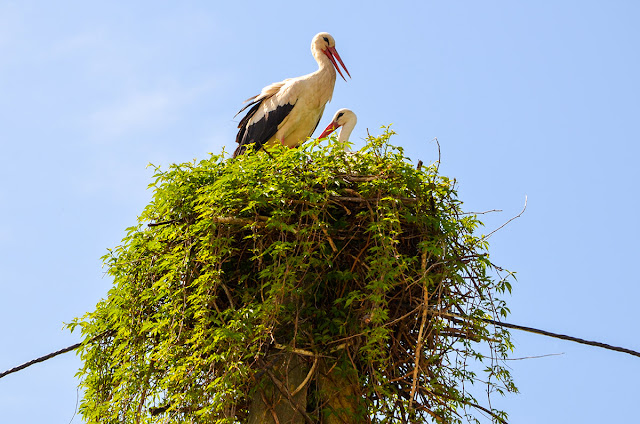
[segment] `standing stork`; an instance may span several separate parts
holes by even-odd
[[[355,113],[349,109],[344,108],[337,111],[333,117],[332,121],[318,138],[322,138],[326,137],[339,128],[341,128],[338,138],[338,142],[343,143],[345,150],[349,150],[345,142],[348,142],[351,133],[357,122],[357,117]]]
[[[248,104],[241,109],[238,114],[251,107],[238,126],[239,130],[236,139],[238,146],[233,155],[235,157],[243,153],[249,144],[254,143],[257,150],[279,143],[291,148],[299,146],[314,132],[322,116],[326,103],[331,100],[336,78],[336,70],[346,82],[346,80],[337,63],[336,58],[349,77],[348,71],[335,48],[335,40],[330,34],[323,32],[313,37],[311,44],[311,51],[319,66],[315,72],[295,78],[291,78],[270,85],[262,89],[261,93],[246,100]]]

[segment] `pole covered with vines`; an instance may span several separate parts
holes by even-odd
[[[68,325],[82,330],[82,415],[88,423],[345,423],[474,422],[484,416],[495,422],[506,422],[506,413],[491,408],[485,394],[517,390],[502,362],[512,347],[507,330],[487,324],[481,318],[502,319],[509,311],[500,296],[511,289],[509,278],[503,278],[489,259],[487,240],[476,232],[481,223],[474,214],[464,214],[452,180],[438,174],[437,165],[416,168],[389,140],[393,132],[387,129],[380,137],[369,137],[366,146],[355,154],[344,152],[340,146],[309,143],[298,149],[277,149],[270,154],[250,153],[231,160],[216,154],[202,161],[170,166],[168,170],[155,169],[154,197],[119,246],[103,257],[114,286],[94,310]]]

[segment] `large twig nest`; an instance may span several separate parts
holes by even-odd
[[[386,419],[415,419],[421,416],[452,423],[477,409],[501,418],[502,413],[480,406],[469,391],[469,383],[482,380],[489,390],[514,390],[508,372],[494,359],[503,357],[510,346],[507,332],[489,327],[473,317],[505,315],[507,307],[493,295],[510,288],[507,281],[490,278],[486,240],[472,233],[479,223],[475,216],[462,214],[452,182],[438,174],[435,166],[417,170],[388,141],[390,131],[371,139],[361,153],[350,155],[333,146],[276,151],[273,158],[258,152],[227,161],[220,156],[156,172],[154,199],[120,245],[104,257],[115,286],[93,312],[70,325],[80,325],[87,341],[82,351],[84,396],[82,410],[88,422],[245,422],[265,379],[271,379],[283,397],[303,404],[304,420],[319,421],[336,405],[373,423]],[[288,370],[282,360],[294,356],[303,368],[297,383],[290,387],[286,381]],[[327,392],[326,386],[358,400],[348,403]],[[489,358],[483,368],[469,365]]]

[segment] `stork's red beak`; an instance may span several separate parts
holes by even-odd
[[[327,137],[333,132],[340,127],[339,126],[336,121],[332,122],[327,126],[323,132],[319,137],[319,138],[323,138]]]
[[[349,72],[344,64],[337,51],[334,47],[328,47],[323,51],[331,61],[335,68],[344,80],[346,80],[339,67],[336,62],[336,58],[349,77],[351,77]]]

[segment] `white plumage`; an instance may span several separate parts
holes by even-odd
[[[238,125],[239,129],[236,140],[239,145],[234,153],[234,157],[244,152],[249,144],[255,143],[256,150],[278,143],[291,147],[297,147],[310,137],[321,119],[326,103],[331,100],[336,78],[336,70],[344,77],[338,66],[337,60],[350,77],[350,75],[335,48],[335,41],[329,33],[319,33],[312,40],[311,51],[319,66],[317,71],[300,77],[287,79],[270,85],[262,89],[260,94],[247,100],[248,104],[237,113],[239,113],[251,107]]]
[[[331,122],[325,129],[319,138],[323,138],[328,136],[333,132],[341,127],[338,139],[339,142],[344,143],[348,142],[351,134],[357,122],[357,117],[355,113],[349,109],[344,108],[337,111],[333,117]],[[345,150],[349,150],[346,144],[344,146]]]

